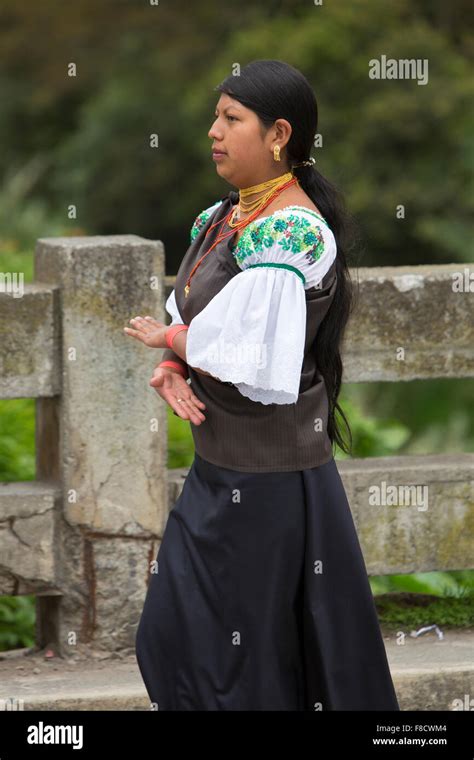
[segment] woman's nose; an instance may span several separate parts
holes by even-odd
[[[209,130],[208,135],[211,139],[221,140],[222,136],[218,133],[214,122]]]

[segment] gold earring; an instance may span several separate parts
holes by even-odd
[[[280,148],[277,144],[276,146],[275,144],[273,152],[274,154],[274,160],[276,161],[280,161]]]

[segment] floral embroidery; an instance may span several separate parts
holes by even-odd
[[[221,199],[214,204],[201,212],[196,218],[192,226],[190,236],[191,242],[193,242],[196,237],[211,215],[218,205],[222,203]]]
[[[243,230],[242,235],[232,250],[234,256],[238,264],[242,265],[246,258],[278,244],[282,250],[297,254],[303,252],[308,264],[312,264],[321,258],[324,251],[324,238],[320,226],[315,222],[311,221],[299,214],[286,214],[284,218],[272,216],[265,218],[260,222],[256,220]]]

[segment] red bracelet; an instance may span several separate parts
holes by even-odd
[[[176,368],[183,377],[187,380],[189,376],[188,372],[185,366],[176,362],[169,360],[168,360],[161,362],[158,366],[158,367],[165,366]]]
[[[179,331],[189,329],[188,325],[180,324],[172,326],[168,328],[165,335],[167,346],[172,350],[172,343],[175,336]]]

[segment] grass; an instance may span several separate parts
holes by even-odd
[[[474,594],[472,591],[461,598],[437,597],[433,595],[404,592],[394,592],[375,596],[375,602],[380,622],[388,631],[394,631],[403,628],[417,629],[421,627],[435,624],[442,628],[469,628],[473,626],[474,620]]]
[[[435,624],[446,627],[467,628],[474,626],[474,570],[461,570],[460,571],[420,573],[403,575],[373,576],[369,578],[380,621],[388,631],[402,626],[415,628]]]
[[[182,419],[175,415],[170,407],[167,407],[168,431],[168,468],[171,469],[191,466],[194,456],[194,444],[191,431],[191,423]]]
[[[33,646],[35,642],[35,598],[32,594],[23,596],[5,596],[0,598],[0,651]]]
[[[35,480],[35,399],[0,399],[0,481],[8,482]]]

